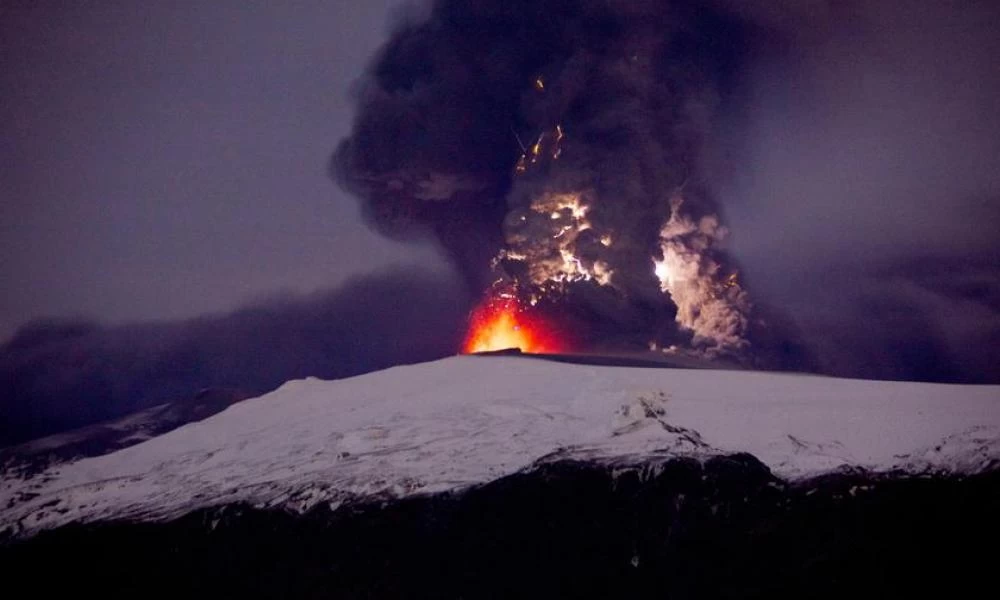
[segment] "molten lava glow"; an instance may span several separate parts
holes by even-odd
[[[515,298],[491,298],[484,301],[471,315],[468,333],[462,347],[462,353],[484,352],[516,348],[526,353],[559,352],[562,346],[542,321],[527,314]]]

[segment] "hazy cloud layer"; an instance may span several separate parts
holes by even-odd
[[[234,313],[179,322],[107,327],[84,321],[59,320],[41,321],[24,326],[0,351],[0,446],[115,417],[166,401],[186,398],[208,386],[225,386],[257,394],[271,390],[287,380],[309,376],[335,379],[401,364],[429,360],[453,354],[463,332],[468,299],[456,281],[432,272],[394,270],[352,280],[337,290],[302,297],[279,299],[245,308]]]
[[[1000,349],[1000,111],[996,110],[1000,88],[1000,4],[987,1],[840,2],[827,12],[820,28],[807,30],[784,57],[765,56],[748,71],[744,99],[733,106],[728,126],[717,131],[716,146],[718,194],[734,233],[734,251],[742,263],[755,298],[782,307],[796,320],[826,371],[844,375],[959,381],[1000,381],[994,357]]]

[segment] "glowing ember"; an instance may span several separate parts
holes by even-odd
[[[516,297],[502,297],[488,299],[473,311],[470,320],[469,330],[462,347],[462,353],[486,352],[516,348],[525,353],[536,353],[557,352],[562,349],[544,323],[528,314],[520,305]]]

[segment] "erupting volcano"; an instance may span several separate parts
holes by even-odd
[[[549,324],[536,315],[529,314],[514,296],[507,297],[488,297],[472,313],[469,320],[469,327],[462,349],[463,353],[487,352],[514,348],[526,353],[543,353],[566,351],[566,344],[561,342]]]

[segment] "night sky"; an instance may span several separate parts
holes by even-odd
[[[336,173],[338,143],[349,138],[369,162],[407,169],[405,139],[382,160],[365,127],[365,91],[400,93],[400,107],[421,77],[436,76],[377,50],[408,27],[415,32],[432,11],[394,1],[157,3],[12,1],[0,4],[0,341],[0,443],[115,416],[214,384],[262,392],[296,376],[336,377],[453,353],[478,294],[462,259],[482,257],[447,244],[456,230],[476,242],[478,233],[453,222],[448,234],[420,230],[390,241]],[[718,17],[700,39],[718,55],[725,78],[716,112],[697,136],[697,187],[731,232],[724,249],[757,311],[777,326],[771,344],[793,355],[790,365],[840,376],[974,383],[1000,382],[1000,83],[1000,5],[991,0],[781,1],[761,6],[730,0],[680,0],[673,5]],[[456,124],[448,122],[457,102],[434,104],[424,121],[446,123],[421,139],[458,135],[447,153],[490,161],[519,153],[512,131],[527,124],[480,114]],[[467,189],[508,191],[506,162],[487,186]],[[462,124],[479,121],[496,128],[496,140]],[[748,34],[737,46],[722,22]],[[397,90],[379,89],[393,78],[407,83]],[[549,27],[542,14],[527,26]]]
[[[113,0],[106,2],[4,2],[0,8],[0,245],[0,337],[6,338],[22,323],[34,317],[82,315],[114,323],[148,319],[181,318],[230,309],[281,290],[303,292],[336,285],[349,276],[397,262],[433,261],[434,252],[391,244],[362,226],[354,203],[326,175],[330,152],[350,126],[349,87],[389,31],[390,11],[398,2],[292,2],[139,3]]]

